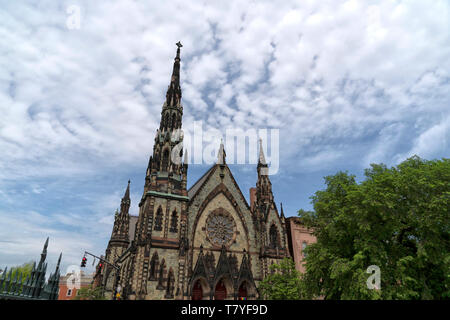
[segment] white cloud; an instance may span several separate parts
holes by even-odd
[[[413,152],[423,157],[443,157],[450,152],[448,142],[450,93],[450,6],[447,0],[398,2],[322,1],[244,2],[240,1],[186,3],[182,1],[157,2],[121,0],[113,2],[77,1],[82,13],[80,30],[68,30],[66,9],[74,1],[23,3],[9,2],[2,5],[0,33],[0,200],[9,208],[19,198],[4,187],[14,181],[18,184],[32,179],[85,177],[119,168],[139,168],[147,164],[170,76],[177,40],[183,43],[181,76],[184,110],[183,126],[188,129],[196,119],[204,122],[205,130],[235,128],[281,128],[281,172],[297,173],[327,169],[363,168],[367,163],[379,161],[394,164]],[[116,208],[122,194],[118,193],[105,198],[86,212],[96,212],[95,220],[109,222],[108,214]],[[7,209],[2,215],[31,233],[43,231],[57,236],[59,227],[34,229],[19,219],[29,211],[14,214]],[[42,214],[66,225],[79,226],[86,214],[67,214],[56,211]],[[24,190],[43,197],[48,197],[48,187],[38,184]],[[105,245],[87,234],[85,241],[73,235],[81,243],[94,243],[98,248]],[[76,245],[61,237],[56,241],[76,250]],[[23,248],[10,233],[17,250]],[[34,239],[25,237],[23,244]]]

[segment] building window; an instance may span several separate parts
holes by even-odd
[[[307,243],[304,241],[303,240],[302,247],[302,254],[303,258],[306,258],[306,254],[305,250],[307,246]]]
[[[72,296],[72,289],[68,289],[67,292],[67,296]]]
[[[270,247],[273,248],[277,248],[278,246],[278,233],[277,229],[275,225],[272,225],[270,228],[269,236],[270,238]]]
[[[161,207],[159,207],[156,214],[155,221],[154,230],[159,231],[163,230],[162,229],[162,225],[163,215]]]

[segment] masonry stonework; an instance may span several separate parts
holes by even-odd
[[[278,211],[273,198],[271,183],[267,173],[268,166],[260,143],[256,188],[252,188],[249,205],[226,163],[226,155],[223,144],[220,145],[217,162],[195,183],[187,190],[187,157],[183,149],[183,136],[179,134],[182,127],[183,107],[181,103],[180,70],[180,53],[181,43],[177,43],[178,47],[170,83],[162,109],[160,126],[155,135],[155,141],[146,172],[144,190],[139,205],[139,216],[129,216],[130,199],[129,194],[130,183],[122,200],[121,211],[116,213],[112,235],[107,247],[105,259],[120,268],[117,272],[110,267],[97,268],[94,282],[103,287],[108,297],[135,300],[162,299],[261,299],[258,290],[258,284],[269,272],[269,266],[289,256],[284,213]],[[173,154],[179,156],[179,161],[173,161]]]

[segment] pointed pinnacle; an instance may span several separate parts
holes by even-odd
[[[262,146],[262,140],[260,137],[259,142],[260,147],[259,156],[259,163],[262,164],[266,164],[266,162]]]
[[[219,149],[218,155],[218,159],[217,164],[225,164],[226,153],[224,149],[223,139],[221,139],[221,143]]]
[[[130,198],[130,180],[128,180],[128,185],[123,198],[125,200],[129,200]]]
[[[60,264],[62,256],[62,252],[61,251],[57,264],[57,269],[60,265]]]

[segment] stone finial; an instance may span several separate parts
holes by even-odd
[[[218,159],[217,164],[225,164],[226,153],[224,149],[223,139],[221,139],[221,143],[219,149],[218,155]]]
[[[262,146],[262,140],[260,137],[259,142],[259,163],[264,165],[267,164],[265,158]]]

